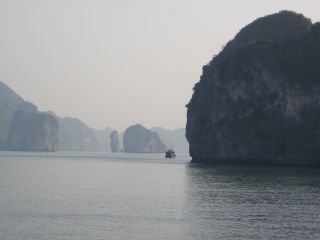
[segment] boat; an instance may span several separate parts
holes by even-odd
[[[174,150],[172,149],[168,149],[170,150],[166,151],[165,158],[175,158],[176,156],[176,154]]]

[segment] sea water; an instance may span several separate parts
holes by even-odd
[[[0,152],[0,240],[91,240],[147,240],[242,239],[320,239],[320,170],[315,168],[212,166],[189,164],[190,157],[179,155],[177,159],[164,159],[164,155],[140,154],[126,154],[63,152],[52,153]]]

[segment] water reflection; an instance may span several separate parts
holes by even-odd
[[[186,169],[186,198],[184,204],[184,212],[192,221],[188,229],[189,234],[199,239],[213,236],[217,239],[259,239],[263,236],[275,239],[293,237],[289,239],[303,239],[307,236],[313,239],[320,237],[320,232],[319,228],[320,220],[320,169],[302,168],[251,167],[231,166],[207,166],[190,164]]]

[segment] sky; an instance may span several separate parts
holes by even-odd
[[[36,0],[0,0],[0,80],[8,85],[26,100],[35,103],[41,111],[52,111],[61,117],[70,116],[78,118],[94,128],[102,129],[106,127],[121,130],[138,122],[148,127],[159,126],[172,129],[186,126],[186,105],[191,98],[193,85],[200,80],[202,69],[240,29],[257,18],[283,10],[292,10],[303,14],[315,22],[320,20],[320,0],[314,0],[189,0]]]

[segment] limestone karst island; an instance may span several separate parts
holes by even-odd
[[[30,151],[43,152],[66,151],[109,152],[148,153],[159,153],[164,154],[170,144],[174,144],[178,153],[188,153],[188,144],[185,135],[185,129],[181,128],[172,130],[156,127],[148,129],[140,124],[136,124],[128,127],[124,132],[119,134],[117,130],[113,130],[109,127],[98,130],[90,127],[80,120],[76,118],[68,117],[61,118],[52,112],[43,112],[39,111],[36,105],[30,102],[26,101],[5,84],[0,81],[0,150],[9,151]]]
[[[294,12],[284,11],[279,13],[260,18],[242,29],[211,62],[203,67],[203,73],[199,81],[194,88],[194,93],[188,105],[186,135],[190,145],[190,154],[194,162],[225,163],[241,164],[314,165],[320,165],[320,23],[313,23],[308,18]]]

